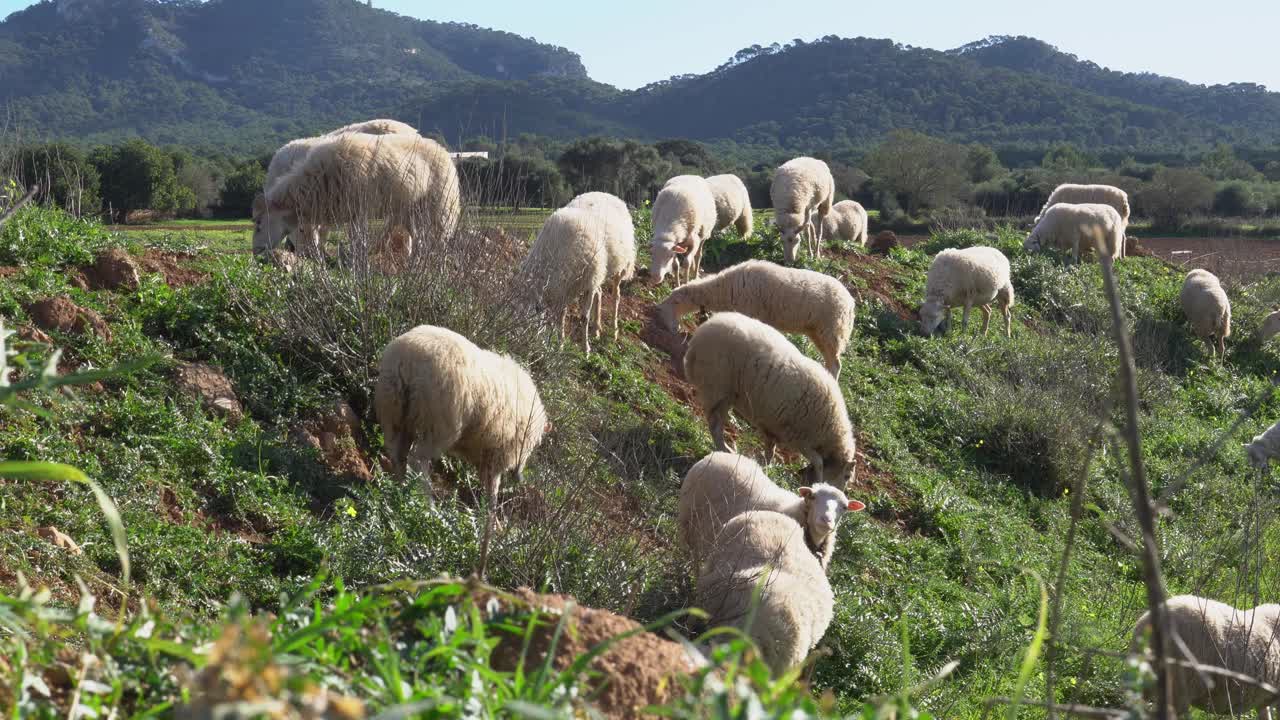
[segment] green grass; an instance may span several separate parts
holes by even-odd
[[[466,587],[431,577],[466,575],[475,561],[483,510],[472,470],[450,460],[440,469],[457,491],[430,508],[416,486],[338,478],[315,455],[289,440],[290,430],[338,398],[367,392],[329,370],[323,355],[263,320],[281,309],[283,279],[246,256],[247,237],[214,230],[115,233],[32,208],[3,230],[0,263],[21,269],[0,281],[0,316],[21,327],[31,300],[62,292],[111,321],[112,339],[53,333],[72,368],[106,368],[151,355],[162,361],[92,388],[24,394],[40,412],[0,406],[0,459],[67,463],[96,480],[115,501],[128,536],[134,584],[130,613],[121,613],[120,561],[93,494],[58,482],[0,482],[0,708],[25,676],[56,667],[66,638],[110,663],[90,677],[108,688],[86,700],[93,709],[159,710],[181,699],[179,667],[202,668],[211,661],[192,649],[222,638],[242,662],[287,666],[279,681],[299,698],[320,687],[362,699],[374,712],[408,703],[437,703],[427,716],[516,712],[529,703],[563,714],[574,682],[525,679],[488,670],[486,661],[503,623],[475,616]],[[870,506],[845,524],[830,573],[838,604],[809,692],[743,665],[749,685],[768,709],[860,716],[866,703],[904,703],[943,718],[978,718],[990,696],[1044,696],[1044,659],[1027,653],[1040,631],[1041,590],[1028,573],[1053,581],[1070,517],[1070,490],[1086,467],[1086,507],[1062,596],[1057,701],[1123,705],[1122,661],[1087,651],[1122,651],[1144,602],[1139,567],[1106,528],[1134,533],[1114,432],[1116,356],[1098,268],[1022,253],[1020,235],[1007,227],[994,233],[950,232],[883,260],[845,249],[801,264],[845,279],[859,297],[858,325],[839,381],[871,466],[852,493]],[[500,587],[528,584],[652,622],[686,606],[693,580],[676,541],[676,497],[683,472],[712,447],[699,411],[655,384],[668,357],[639,340],[640,322],[628,319],[621,343],[599,342],[591,358],[520,336],[505,339],[512,352],[529,358],[557,428],[532,461],[495,555],[491,580]],[[1261,561],[1279,551],[1273,486],[1247,470],[1239,445],[1280,414],[1271,386],[1280,357],[1250,335],[1280,293],[1280,278],[1230,287],[1237,329],[1226,365],[1212,364],[1186,328],[1178,304],[1179,273],[1150,258],[1128,258],[1117,269],[1138,356],[1146,462],[1157,494],[1203,460],[1160,523],[1170,590],[1199,592],[1247,606],[1254,587],[1261,598],[1280,596],[1280,576]],[[917,307],[931,252],[971,244],[993,244],[1011,256],[1018,295],[1013,339],[969,331],[926,340],[896,306]],[[206,284],[175,290],[153,275],[134,293],[84,292],[70,286],[65,271],[109,245],[189,251],[213,274]],[[211,362],[227,371],[249,415],[233,427],[175,391],[173,373],[177,360]],[[708,270],[753,257],[781,260],[777,233],[760,222],[753,239],[719,238],[707,250]],[[698,694],[714,690],[701,675],[669,709],[680,718],[717,714]],[[71,557],[35,534],[52,525],[81,543],[85,555]],[[1262,398],[1257,417],[1215,450],[1213,444],[1253,398]],[[28,690],[24,713],[66,717],[67,707]],[[924,697],[894,698],[955,662],[960,665]],[[547,211],[485,216],[519,229]],[[648,304],[667,292],[638,282],[626,291]],[[37,368],[48,349],[23,344],[21,360]],[[798,464],[771,467],[775,479],[794,486]],[[367,410],[362,426],[376,452],[380,435]],[[51,594],[23,596],[18,574]],[[649,228],[643,212],[638,223],[643,268]],[[96,610],[80,606],[85,591],[98,598]],[[759,446],[744,426],[742,449]],[[740,657],[730,652],[718,662],[734,668]]]

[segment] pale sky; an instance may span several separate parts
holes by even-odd
[[[578,52],[593,79],[629,89],[678,74],[708,72],[743,47],[801,38],[807,41],[828,34],[887,38],[914,46],[948,49],[991,35],[1031,35],[1103,66],[1122,71],[1150,71],[1199,83],[1256,82],[1280,91],[1280,51],[1275,34],[1280,25],[1280,0],[1123,0],[1064,3],[1017,0],[924,0],[893,2],[858,0],[647,0],[635,3],[622,0],[471,0],[465,3],[413,0],[374,0],[375,6],[427,19],[464,22],[513,32]],[[32,3],[27,0],[0,0],[0,17]]]

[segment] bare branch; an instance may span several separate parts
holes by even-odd
[[[25,196],[20,199],[0,215],[0,228],[20,209],[34,198],[39,191],[39,185],[32,185]]]

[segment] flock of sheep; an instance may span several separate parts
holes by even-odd
[[[696,601],[717,625],[743,625],[775,672],[796,667],[821,640],[834,614],[834,597],[826,575],[841,517],[865,505],[844,495],[856,473],[856,436],[837,380],[854,325],[856,301],[842,283],[821,273],[752,260],[700,279],[703,248],[712,235],[732,226],[745,238],[753,231],[752,211],[746,188],[738,176],[677,176],[666,183],[653,203],[649,279],[656,285],[674,273],[677,286],[656,309],[656,320],[674,332],[684,316],[699,311],[715,313],[693,332],[684,355],[684,374],[695,388],[717,450],[691,467],[679,495],[679,526],[697,578]],[[450,236],[461,210],[458,176],[446,149],[399,122],[376,120],[290,143],[273,157],[264,194],[254,204],[254,251],[270,251],[291,235],[296,247],[318,254],[322,227],[385,218],[387,230],[374,252],[410,254],[417,244]],[[404,478],[411,459],[429,485],[431,461],[447,452],[474,465],[494,507],[503,474],[519,476],[551,424],[533,379],[521,365],[443,327],[418,326],[390,342],[381,358],[374,402],[394,476]],[[576,303],[582,318],[582,345],[590,353],[592,316],[597,339],[602,332],[605,292],[613,292],[613,336],[617,337],[621,285],[634,276],[637,250],[632,215],[623,201],[605,192],[584,193],[546,219],[518,273],[534,307],[559,320],[561,337],[567,336],[569,311]],[[1280,630],[1280,604],[1242,611],[1212,601],[1182,596],[1166,602],[1177,632],[1196,658],[1270,681],[1280,680],[1280,647],[1272,630]],[[866,245],[868,216],[854,201],[834,202],[834,181],[825,162],[799,157],[778,168],[771,194],[787,264],[794,262],[801,241],[815,258],[828,238]],[[1130,205],[1124,191],[1110,186],[1063,185],[1053,193],[1024,244],[1032,252],[1046,247],[1123,258]],[[920,318],[924,334],[939,332],[955,307],[982,309],[986,333],[993,304],[1001,310],[1009,337],[1014,294],[1008,258],[992,247],[940,251],[930,264]],[[1230,333],[1230,302],[1215,276],[1195,269],[1185,279],[1180,299],[1191,326],[1219,356]],[[730,410],[760,433],[767,466],[778,444],[808,460],[795,493],[775,485],[755,461],[730,449],[724,433]],[[1183,675],[1179,703],[1208,709],[1245,708],[1273,701],[1221,682],[1212,694],[1194,673]],[[1261,467],[1280,452],[1280,422],[1245,447],[1251,462]],[[825,359],[822,365],[804,355],[783,333],[807,335]],[[478,573],[486,570],[494,518],[491,510],[482,544]],[[1239,630],[1244,619],[1262,624],[1263,638]],[[1134,627],[1135,649],[1141,649],[1146,617]],[[1280,331],[1280,311],[1265,326]]]

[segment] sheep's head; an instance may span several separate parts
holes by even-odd
[[[1259,341],[1264,343],[1272,337],[1280,333],[1280,307],[1272,307],[1273,312],[1268,315],[1264,320],[1259,331]]]
[[[1251,466],[1260,470],[1264,470],[1268,467],[1269,461],[1269,457],[1266,451],[1260,444],[1255,442],[1243,445],[1248,457]]]
[[[840,521],[846,513],[860,511],[866,508],[862,502],[848,499],[844,492],[830,484],[820,483],[811,486],[801,487],[796,491],[805,501],[807,524],[810,537],[815,544],[821,545],[831,533],[835,532]]]
[[[675,266],[680,249],[679,244],[673,233],[668,232],[655,235],[651,246],[650,282],[655,285],[662,283],[668,274],[674,271]]]
[[[298,226],[297,213],[280,205],[269,205],[264,195],[260,194],[254,198],[253,209],[254,232],[252,248],[255,254],[267,252],[278,247],[289,233]]]
[[[1024,250],[1031,252],[1040,252],[1042,245],[1042,241],[1039,234],[1034,231],[1028,235],[1028,236],[1024,242]]]
[[[779,230],[781,240],[783,244],[784,259],[787,264],[795,263],[796,250],[799,243],[799,233],[807,227],[808,219],[801,213],[782,213],[775,216],[775,223]]]
[[[934,300],[928,300],[920,307],[921,328],[924,335],[931,336],[945,330],[945,321],[948,315],[946,307],[941,302]]]
[[[1004,285],[997,293],[996,298],[997,305],[1002,308],[1010,308],[1014,306],[1015,302],[1015,294],[1011,283]]]
[[[696,304],[688,300],[682,288],[677,288],[668,298],[657,306],[655,313],[659,326],[668,332],[675,332],[679,330],[679,323],[682,318],[699,308]]]

